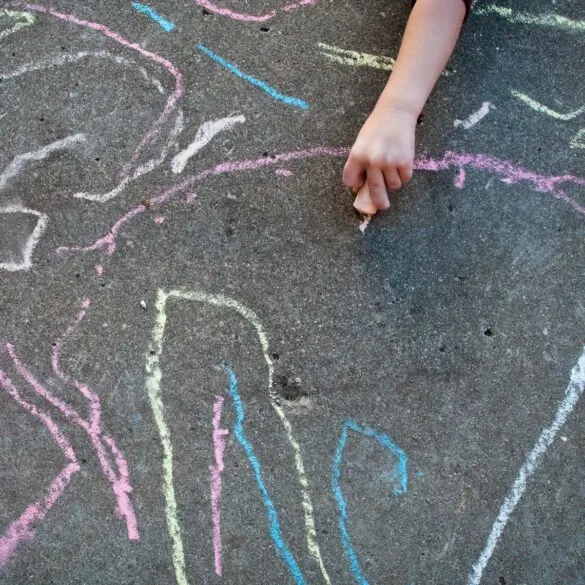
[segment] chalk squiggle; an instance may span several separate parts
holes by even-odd
[[[7,564],[22,541],[33,540],[35,524],[43,520],[46,515],[70,483],[73,476],[81,470],[75,452],[66,438],[51,417],[38,409],[35,405],[28,402],[22,398],[10,378],[0,368],[0,385],[15,401],[21,407],[30,414],[41,421],[49,431],[55,443],[59,446],[65,457],[69,462],[56,476],[47,490],[45,496],[41,499],[29,504],[21,516],[11,524],[0,538],[0,569]]]
[[[331,486],[339,511],[339,526],[342,545],[349,562],[353,577],[359,585],[370,585],[363,574],[349,534],[347,506],[341,487],[341,470],[344,452],[350,430],[360,434],[368,438],[372,438],[379,442],[381,446],[391,452],[397,459],[394,468],[394,478],[397,485],[393,489],[394,495],[398,496],[406,493],[408,484],[407,464],[408,458],[405,452],[386,435],[366,426],[362,426],[351,420],[344,422],[338,442],[334,458]]]
[[[559,186],[563,184],[572,184],[578,186],[585,186],[585,178],[567,174],[555,176],[547,176],[527,170],[520,166],[505,160],[481,154],[466,154],[447,151],[440,160],[424,156],[415,159],[414,169],[438,172],[454,169],[459,172],[455,180],[459,189],[464,186],[461,178],[465,179],[465,168],[494,174],[503,182],[507,184],[528,183],[536,192],[549,194],[569,205],[578,213],[585,216],[585,207],[569,196]],[[347,157],[350,152],[349,148],[316,147],[311,149],[284,153],[269,157],[232,162],[221,163],[186,179],[156,197],[150,199],[149,209],[158,208],[178,194],[190,194],[196,185],[211,177],[231,173],[250,171],[304,159],[318,157]],[[89,246],[82,247],[60,246],[56,252],[80,252],[85,253],[102,249],[106,255],[110,256],[115,252],[117,237],[126,224],[148,210],[144,205],[139,205],[129,211],[117,220],[107,233]]]
[[[8,342],[5,347],[17,370],[36,393],[60,411],[70,422],[83,430],[88,436],[97,456],[103,473],[111,487],[117,502],[117,513],[126,520],[128,536],[129,540],[139,540],[139,535],[135,513],[129,495],[133,491],[130,484],[128,467],[125,457],[112,437],[103,432],[101,417],[101,405],[99,397],[88,386],[69,376],[63,372],[60,366],[60,356],[64,342],[71,334],[84,317],[90,304],[89,299],[85,299],[74,323],[68,327],[64,335],[56,340],[52,347],[52,365],[56,375],[63,381],[73,385],[88,402],[90,406],[90,414],[89,419],[84,418],[72,407],[55,396],[43,386],[23,364],[17,355],[13,345]],[[115,472],[109,460],[108,451],[112,454],[119,473]]]
[[[307,547],[311,555],[315,560],[327,585],[331,583],[323,561],[317,539],[313,506],[309,492],[309,485],[302,457],[300,446],[293,435],[292,426],[283,409],[278,402],[274,386],[274,363],[270,353],[267,334],[258,316],[248,308],[234,299],[220,295],[213,295],[196,291],[165,290],[159,289],[157,294],[155,323],[153,328],[151,342],[146,358],[146,388],[163,449],[163,488],[165,499],[165,509],[167,524],[173,545],[173,561],[178,585],[188,585],[185,568],[184,549],[178,517],[173,478],[173,454],[170,430],[166,422],[162,397],[162,371],[160,363],[163,349],[167,315],[167,302],[173,298],[200,302],[208,305],[228,308],[238,313],[253,326],[257,334],[268,369],[268,391],[270,402],[285,430],[288,441],[293,451],[295,467],[301,488]]]
[[[30,26],[35,23],[35,17],[27,12],[13,11],[12,10],[0,9],[0,16],[6,16],[16,21],[14,25],[8,29],[0,31],[0,41],[10,35]]]
[[[230,9],[219,7],[210,0],[195,0],[195,3],[204,9],[212,13],[230,18],[237,21],[248,22],[265,22],[274,18],[278,14],[277,10],[273,10],[263,14],[255,15],[249,13],[234,11]],[[300,0],[300,1],[287,4],[281,7],[280,10],[285,12],[289,12],[300,7],[305,6],[314,5],[317,0]]]
[[[184,93],[184,86],[182,74],[172,62],[155,53],[145,49],[137,43],[131,42],[102,24],[85,20],[74,15],[57,11],[42,5],[14,2],[12,6],[19,7],[32,12],[42,13],[72,24],[95,31],[118,43],[122,46],[132,50],[154,63],[164,68],[175,79],[175,87],[168,99],[162,113],[140,141],[133,154],[130,161],[123,166],[121,178],[128,176],[137,162],[143,150],[152,144],[172,115]]]

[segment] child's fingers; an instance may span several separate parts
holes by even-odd
[[[386,185],[390,190],[399,190],[402,186],[402,181],[400,176],[396,167],[391,167],[383,171],[384,176]]]
[[[413,170],[412,165],[402,165],[397,167],[397,170],[401,180],[403,186],[411,179],[413,174]]]
[[[380,169],[371,167],[367,171],[367,178],[371,199],[378,210],[385,210],[389,208],[389,203],[384,175]]]
[[[363,184],[365,179],[365,167],[350,155],[344,167],[342,178],[344,185],[357,191]]]

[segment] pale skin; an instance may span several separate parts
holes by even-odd
[[[418,0],[411,13],[405,32],[403,41],[391,76],[374,109],[362,127],[353,146],[343,172],[343,183],[359,193],[354,206],[362,213],[369,215],[389,208],[388,190],[398,190],[412,178],[415,144],[415,133],[417,120],[436,82],[454,50],[466,14],[465,3],[461,0]]]

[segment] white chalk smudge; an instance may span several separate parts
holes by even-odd
[[[21,213],[27,215],[32,215],[38,217],[37,223],[33,231],[27,240],[21,252],[22,258],[21,262],[0,262],[0,269],[6,270],[12,272],[31,269],[32,264],[32,256],[35,248],[39,240],[46,228],[48,223],[48,216],[38,211],[26,208],[18,204],[13,204],[0,209],[0,214],[12,214]]]
[[[187,148],[180,152],[172,159],[171,164],[172,171],[177,175],[182,172],[190,159],[213,139],[217,134],[230,129],[239,123],[244,123],[246,118],[242,115],[204,122],[199,128],[194,140]]]
[[[466,120],[462,120],[456,119],[454,122],[454,127],[462,127],[466,130],[472,127],[485,117],[489,113],[491,109],[495,109],[495,106],[489,102],[484,102],[479,110],[471,114]]]

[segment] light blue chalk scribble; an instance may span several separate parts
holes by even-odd
[[[406,453],[386,435],[378,432],[369,427],[360,425],[348,419],[343,425],[334,457],[332,479],[332,488],[339,512],[339,527],[342,546],[348,559],[353,576],[359,585],[370,585],[363,574],[349,534],[348,525],[347,505],[340,486],[341,468],[345,446],[347,442],[349,429],[370,438],[374,438],[385,448],[392,452],[398,459],[394,467],[394,473],[397,483],[393,489],[393,494],[397,496],[404,494],[407,490],[408,484],[407,465],[408,459]]]
[[[286,104],[300,108],[304,110],[309,109],[309,104],[303,100],[294,97],[283,95],[265,82],[243,72],[234,65],[201,44],[197,44],[197,48],[212,59],[232,73],[237,76],[262,90],[273,98]]]
[[[279,554],[287,565],[297,585],[306,585],[305,579],[293,555],[285,543],[282,534],[277,512],[262,478],[262,472],[260,462],[256,456],[252,445],[246,435],[244,430],[245,408],[238,391],[238,384],[236,376],[230,368],[225,368],[229,378],[229,392],[234,404],[236,419],[233,432],[237,440],[243,448],[253,472],[256,482],[261,493],[264,506],[269,521],[271,537]]]
[[[175,24],[171,21],[166,19],[157,13],[155,10],[148,6],[137,2],[132,2],[132,6],[137,10],[142,13],[148,16],[163,28],[167,32],[171,32],[175,28]]]

